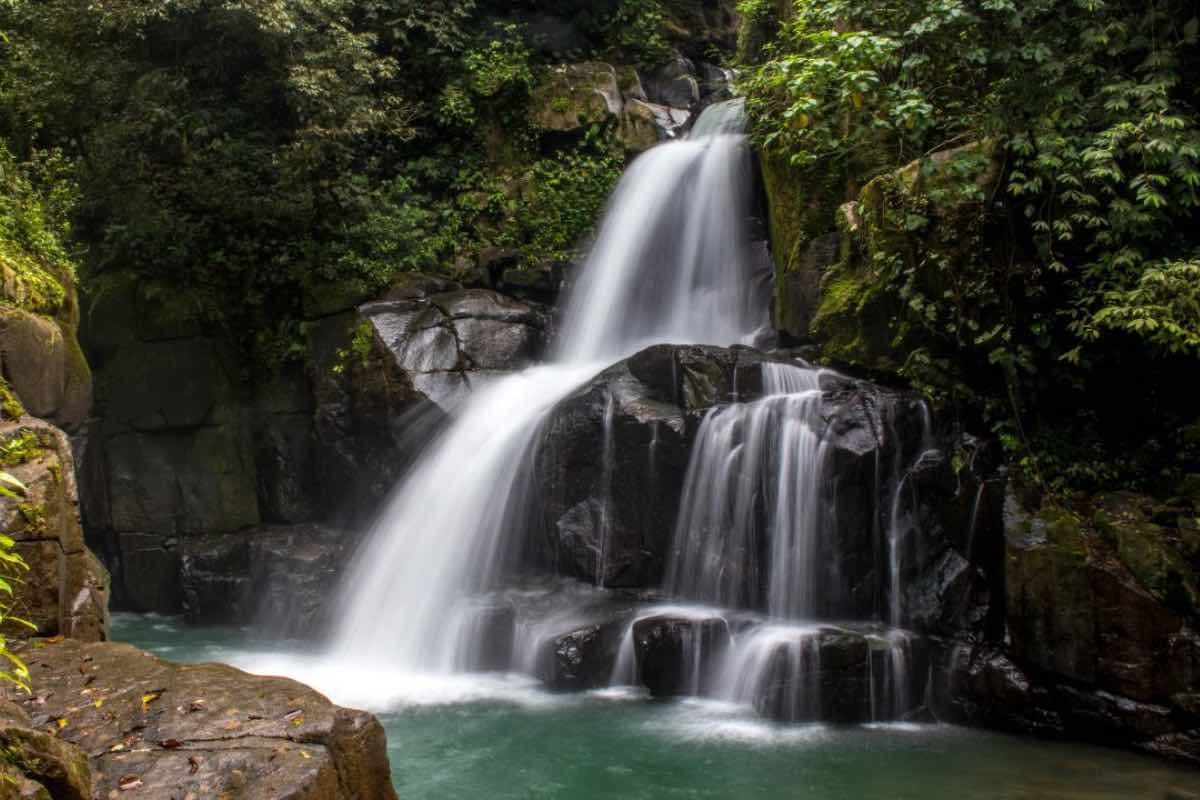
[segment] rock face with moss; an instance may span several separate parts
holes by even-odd
[[[90,411],[92,399],[92,376],[78,341],[79,311],[73,277],[68,271],[70,266],[51,267],[14,242],[0,240],[0,372],[8,388],[18,396],[26,412],[72,432],[79,429]]]
[[[41,635],[61,634],[87,640],[107,639],[108,623],[108,573],[85,545],[79,515],[73,457],[64,432],[42,421],[27,418],[0,423],[0,468],[21,481],[26,488],[16,499],[0,498],[0,530],[15,541],[14,551],[24,559],[30,570],[14,582],[16,613],[33,623]]]
[[[92,776],[87,757],[79,748],[46,731],[35,728],[29,716],[21,706],[7,699],[0,699],[0,796],[36,800],[91,800]]]
[[[224,665],[175,666],[126,645],[65,641],[26,644],[20,652],[38,679],[37,698],[6,691],[0,702],[0,771],[19,772],[34,792],[39,783],[48,793],[27,796],[70,800],[117,796],[178,797],[302,798],[312,800],[394,800],[383,729],[372,715],[339,707],[306,686],[287,679],[253,676]]]
[[[30,621],[41,635],[61,634],[87,640],[107,639],[109,578],[105,569],[85,545],[81,525],[74,459],[71,444],[62,428],[77,432],[91,410],[91,375],[76,338],[78,308],[73,281],[67,273],[51,269],[12,242],[0,242],[0,270],[3,278],[0,297],[0,469],[21,481],[25,488],[13,498],[0,497],[0,531],[16,541],[13,550],[23,558],[30,570],[16,576],[14,614]]]
[[[1006,639],[985,640],[947,655],[948,716],[1020,731],[1127,745],[1179,759],[1200,763],[1200,633],[1196,588],[1200,573],[1196,545],[1198,504],[1185,496],[1165,505],[1131,493],[1108,495],[1067,507],[1026,497],[1010,490],[1005,509]]]

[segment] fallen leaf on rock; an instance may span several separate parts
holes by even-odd
[[[241,727],[241,723],[236,720],[228,720],[223,726],[224,730],[231,731],[239,729]]]
[[[184,744],[180,741],[172,738],[160,742],[160,746],[164,749],[172,750],[181,748]]]
[[[311,759],[310,755],[307,751],[301,750],[300,753],[303,758],[307,760]]]
[[[203,758],[196,756],[192,756],[188,758],[189,770],[189,774],[196,774],[200,766],[203,762]]]
[[[60,718],[56,720],[57,727],[61,730],[69,725],[69,721],[64,718]]]
[[[139,788],[144,785],[139,776],[131,774],[121,777],[118,783],[121,790],[127,791]]]
[[[117,752],[121,751],[125,749],[125,745],[122,743],[117,743],[109,748],[109,752]]]
[[[50,637],[45,640],[47,644],[56,644],[64,641],[65,636],[61,635],[56,635],[51,637]]]

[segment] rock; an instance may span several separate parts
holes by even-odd
[[[546,653],[542,659],[543,668],[542,677],[550,688],[560,690],[583,690],[607,687],[618,652],[624,624],[620,619],[611,619],[586,625],[553,638],[545,645]]]
[[[656,697],[683,695],[697,695],[710,684],[731,641],[729,625],[724,618],[719,616],[703,619],[674,617],[665,615],[640,620],[633,625],[633,635],[637,672],[643,685]]]
[[[310,524],[267,528],[250,537],[250,583],[254,587],[251,597],[256,624],[278,638],[318,639],[330,621],[327,617],[354,540],[347,532]]]
[[[349,315],[326,318],[309,333],[309,350],[311,355],[310,378],[313,394],[312,459],[313,505],[325,512],[326,517],[355,525],[365,523],[405,469],[445,419],[444,412],[414,385],[415,376],[403,369],[386,345],[392,324],[399,325],[410,317],[381,314],[378,318]],[[405,329],[397,327],[397,338]]]
[[[791,340],[801,342],[809,340],[809,330],[819,304],[821,279],[826,269],[837,260],[838,239],[836,234],[824,234],[809,241],[794,268],[786,271],[782,271],[777,275],[776,296],[774,319],[776,327],[788,334]]]
[[[574,64],[563,64],[551,68],[541,77],[531,93],[530,106],[533,124],[542,130],[560,133],[579,133],[592,124],[618,120],[623,108],[622,94],[615,69],[610,65],[597,62],[585,62]]]
[[[856,206],[842,206],[842,214],[834,213],[844,198],[827,192],[801,208],[802,200],[778,184],[787,167],[763,160],[778,177],[766,181],[775,207],[771,213],[787,230],[789,270],[814,237],[828,233],[837,217],[841,240],[837,262],[824,269],[819,305],[811,318],[809,333],[816,339],[828,359],[877,371],[896,372],[921,342],[907,336],[906,311],[889,276],[874,267],[877,250],[900,251],[910,247],[922,254],[915,280],[929,291],[941,292],[935,264],[952,263],[979,257],[975,250],[981,231],[985,198],[990,195],[1003,167],[999,151],[991,141],[980,141],[932,154],[870,181],[859,194]],[[921,222],[919,229],[886,236],[881,231],[881,221],[897,213],[908,213]],[[943,190],[965,174],[975,174],[978,193]]]
[[[251,565],[250,558],[249,537],[240,532],[232,534],[210,534],[188,537],[180,541],[179,578],[183,612],[191,625],[242,623],[253,618],[254,606],[251,595],[254,588],[250,576]]]
[[[34,624],[41,635],[61,634],[92,640],[108,638],[108,574],[85,547],[80,520],[74,463],[69,441],[62,431],[42,421],[27,417],[17,422],[0,422],[0,468],[21,481],[27,490],[15,499],[0,496],[0,529],[15,541],[14,551],[23,557],[30,570],[15,585],[14,598],[22,616]]]
[[[46,732],[33,729],[25,716],[23,721],[0,722],[0,765],[14,770],[20,777],[20,793],[15,795],[7,794],[12,788],[5,782],[6,774],[0,770],[0,790],[4,797],[43,797],[54,800],[92,800],[92,777],[87,756],[77,747]]]
[[[1170,529],[1151,521],[1154,509],[1147,499],[1130,492],[1107,494],[1100,499],[1092,521],[1098,531],[1114,549],[1117,557],[1130,571],[1141,586],[1165,605],[1186,616],[1200,617],[1200,575],[1180,551]]]
[[[92,375],[78,342],[79,306],[73,279],[69,274],[46,269],[21,251],[10,247],[0,259],[0,361],[0,372],[8,388],[31,415],[44,419],[72,433],[78,430],[89,415],[92,403]]]
[[[182,606],[179,556],[176,539],[165,539],[158,534],[135,533],[120,533],[118,549],[120,559],[115,588],[121,608],[134,611],[170,614],[178,613]]]
[[[1172,594],[1149,592],[1164,565],[1180,564],[1157,548],[1172,548],[1171,539],[1145,517],[1148,500],[1131,495],[1081,499],[1070,509],[1029,498],[1018,487],[1009,487],[1004,503],[1006,639],[993,630],[975,644],[946,646],[935,660],[935,684],[946,687],[939,713],[948,719],[988,724],[1016,731],[1076,738],[1135,747],[1200,764],[1200,728],[1193,699],[1200,688],[1200,639],[1190,618],[1171,606]],[[1124,550],[1142,576],[1123,563],[1121,540],[1134,537],[1137,551]]]
[[[903,719],[917,710],[921,701],[920,685],[926,672],[925,641],[900,631],[891,631],[870,625],[826,627],[815,629],[789,629],[766,627],[746,635],[747,654],[736,666],[742,699],[750,701],[762,716],[782,721],[851,723]]]
[[[1008,621],[1015,659],[1062,677],[1141,702],[1164,702],[1198,678],[1190,653],[1174,644],[1189,638],[1189,627],[1183,618],[1148,594],[1112,555],[1100,537],[1069,510],[1047,507],[1031,515],[1014,495],[1007,500],[1008,574]]]
[[[263,521],[274,524],[296,524],[318,517],[315,453],[313,430],[314,402],[306,375],[300,367],[284,366],[274,376],[255,385],[252,414],[254,419],[253,445],[257,479],[259,514]]]
[[[628,151],[636,153],[644,151],[663,141],[680,138],[685,134],[692,116],[689,111],[633,99],[626,102],[617,135]]]
[[[642,81],[647,97],[651,102],[666,106],[688,110],[692,109],[699,104],[701,95],[699,82],[697,78],[695,65],[688,59],[678,56],[645,76]]]
[[[338,580],[354,539],[342,531],[309,523],[291,526],[273,526],[230,534],[215,534],[179,540],[179,583],[185,615],[192,624],[254,624],[278,638],[315,638],[323,631],[330,598],[335,594]]]
[[[104,439],[104,457],[107,468],[107,492],[111,529],[116,532],[153,532],[166,536],[232,531],[258,523],[257,477],[248,432],[239,423],[172,432],[113,432]],[[95,527],[105,527],[101,520]]]
[[[147,797],[221,796],[227,794],[245,798],[329,798],[333,800],[394,799],[383,729],[371,714],[339,708],[311,689],[288,679],[256,677],[223,665],[176,666],[122,644],[84,644],[69,640],[19,651],[38,679],[38,699],[6,690],[10,699],[24,708],[37,728],[52,724],[57,730],[55,742],[79,748],[90,760],[91,788],[78,797],[109,797],[134,788]],[[89,702],[77,702],[82,692]],[[76,796],[56,793],[54,798]]]
[[[609,368],[559,403],[543,423],[533,461],[540,517],[544,522],[540,547],[546,560],[568,575],[610,587],[646,587],[658,585],[672,538],[688,460],[703,413],[717,405],[757,399],[762,393],[762,364],[774,359],[747,348],[680,347],[663,345],[647,349]],[[825,390],[824,419],[831,474],[839,475],[834,516],[836,528],[822,544],[821,561],[833,565],[826,597],[832,614],[860,611],[872,616],[877,610],[879,574],[875,558],[875,515],[881,502],[876,482],[877,464],[892,464],[917,450],[924,415],[921,406],[911,398],[830,374],[821,379]]]

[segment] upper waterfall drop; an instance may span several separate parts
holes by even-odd
[[[770,264],[764,253],[755,255],[746,226],[751,212],[751,156],[744,137],[724,134],[660,145],[638,158],[626,173],[613,196],[591,252],[569,292],[553,362],[499,380],[472,395],[394,493],[344,577],[338,609],[339,628],[329,653],[337,662],[392,671],[448,673],[460,668],[463,625],[453,621],[469,596],[493,585],[510,558],[508,532],[523,529],[522,500],[532,488],[527,464],[542,420],[556,403],[609,364],[655,343],[732,345],[755,343],[769,331]]]
[[[753,187],[750,152],[744,136],[721,134],[654,147],[632,164],[615,191],[593,247],[566,304],[556,360],[570,363],[613,362],[652,344],[756,344],[770,331],[769,304],[772,276],[767,259],[750,245],[747,228]]]

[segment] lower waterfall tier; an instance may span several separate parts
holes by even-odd
[[[464,672],[512,672],[534,677],[553,690],[580,690],[635,686],[655,697],[704,697],[750,708],[763,717],[782,721],[855,723],[900,720],[921,717],[930,670],[926,639],[914,633],[869,622],[802,622],[776,620],[743,611],[688,605],[638,602],[638,598],[575,584],[520,588],[463,601],[448,614],[448,626],[463,643],[457,668]]]

